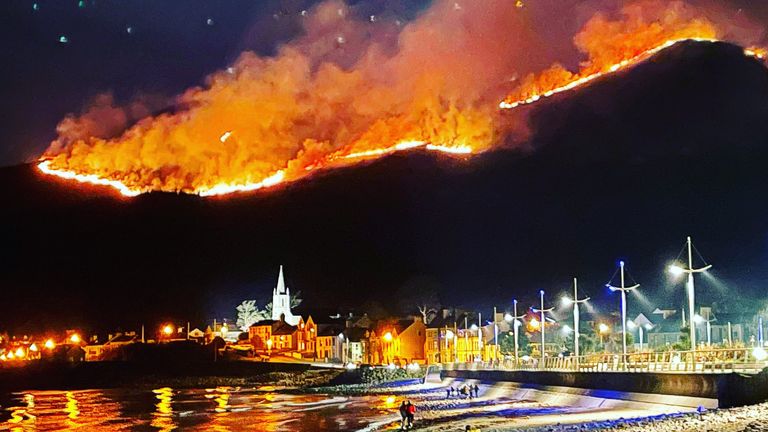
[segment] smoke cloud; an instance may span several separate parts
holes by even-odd
[[[157,108],[141,101],[119,108],[108,94],[98,98],[81,116],[68,116],[58,125],[59,136],[44,155],[51,167],[116,181],[135,191],[159,190],[199,193],[227,185],[261,184],[265,179],[296,180],[317,169],[360,160],[349,155],[370,155],[403,142],[429,143],[447,150],[481,152],[503,142],[514,146],[509,134],[524,132],[524,118],[499,112],[497,103],[514,88],[523,96],[529,91],[575,75],[567,69],[580,61],[582,70],[595,70],[644,47],[650,42],[670,36],[695,37],[702,33],[728,38],[730,27],[717,22],[724,14],[720,8],[711,19],[702,7],[680,2],[581,2],[574,0],[474,0],[470,1],[438,0],[410,23],[364,15],[341,0],[327,0],[302,15],[303,35],[280,47],[276,55],[267,57],[245,51],[232,66],[208,77],[204,86],[190,89],[175,99],[173,112],[147,116]],[[741,42],[757,33],[742,21],[734,34]],[[558,59],[566,65],[547,68]]]

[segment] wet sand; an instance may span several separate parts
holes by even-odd
[[[620,419],[644,418],[663,415],[668,416],[692,411],[692,409],[677,406],[654,404],[638,404],[626,403],[619,407],[608,405],[601,407],[557,406],[539,402],[515,400],[500,394],[492,388],[481,384],[479,397],[474,399],[453,397],[446,398],[445,388],[441,385],[411,386],[396,389],[393,406],[397,406],[401,400],[411,400],[417,407],[416,421],[413,430],[440,432],[446,431],[463,431],[467,425],[482,431],[506,431],[529,430],[545,431],[556,430],[581,430],[580,426],[588,423],[603,422],[603,426]],[[399,415],[395,407],[389,421],[369,430],[396,430],[400,428]],[[369,391],[373,394],[394,390],[373,388]]]

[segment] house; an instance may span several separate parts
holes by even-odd
[[[425,342],[424,349],[426,362],[429,364],[442,363],[447,363],[456,361],[457,353],[456,341],[457,335],[457,321],[454,313],[446,309],[442,309],[425,327]]]
[[[272,324],[271,337],[267,342],[267,348],[273,352],[296,352],[298,348],[298,343],[301,334],[297,331],[299,327],[289,324],[282,319]]]
[[[367,358],[369,338],[371,332],[368,328],[353,327],[346,329],[344,335],[345,335],[342,346],[342,362],[358,364],[365,362],[369,358]]]
[[[134,331],[126,333],[118,333],[114,335],[110,335],[110,338],[103,345],[95,344],[84,346],[85,356],[85,361],[121,360],[124,360],[123,347],[140,342],[140,340]]]
[[[296,350],[303,358],[315,358],[316,352],[317,326],[311,316],[309,316],[306,322],[300,316],[297,326],[299,330],[297,334],[297,339]]]
[[[332,361],[341,361],[344,344],[344,330],[341,326],[332,324],[320,324],[317,328],[317,335],[315,344],[316,350],[316,358],[321,360]]]
[[[274,324],[278,321],[272,320],[262,320],[252,325],[249,329],[249,338],[256,351],[266,351],[271,349],[271,342],[267,343],[272,339],[272,331]]]
[[[369,349],[366,354],[369,364],[393,364],[406,365],[414,362],[425,363],[424,345],[426,338],[426,327],[422,321],[421,315],[410,319],[394,321],[384,321],[379,323],[374,330],[369,333]]]
[[[647,340],[649,348],[653,350],[657,350],[665,348],[681,342],[683,335],[682,329],[685,325],[685,316],[672,309],[662,309],[656,308],[652,314],[661,316],[661,320],[658,320],[647,333]]]
[[[206,340],[206,333],[197,328],[194,329],[190,331],[188,336],[190,340],[194,340],[199,343],[203,344]]]

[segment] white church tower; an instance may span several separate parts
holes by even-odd
[[[282,265],[280,265],[279,274],[277,284],[273,291],[272,310],[272,320],[280,320],[282,314],[286,323],[293,325],[297,325],[301,317],[295,316],[291,313],[291,303],[289,289],[285,286]]]

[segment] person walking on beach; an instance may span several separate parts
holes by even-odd
[[[479,397],[479,387],[476,383],[475,385],[474,383],[473,388],[475,394],[475,398]]]
[[[399,408],[399,412],[401,416],[401,430],[405,430],[407,425],[407,406],[406,401],[402,401],[402,402]]]
[[[412,428],[414,420],[416,409],[415,405],[411,403],[410,399],[407,403],[406,412],[407,410],[408,429]]]
[[[450,399],[451,394],[451,390],[450,388],[446,388],[446,399]]]

